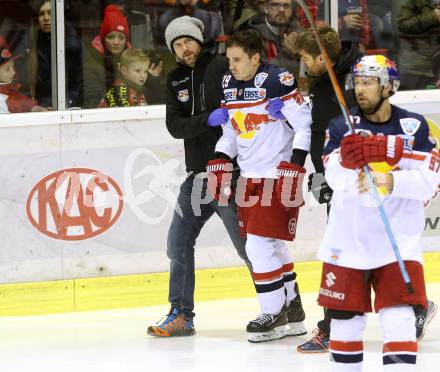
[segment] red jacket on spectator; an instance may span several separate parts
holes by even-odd
[[[36,102],[30,98],[18,92],[21,86],[21,85],[17,83],[8,83],[4,84],[0,84],[0,94],[7,96],[6,100],[6,104],[10,113],[17,113],[30,112],[36,104]]]
[[[312,16],[313,21],[316,22],[318,13],[319,1],[320,0],[304,0],[305,4],[307,5]],[[310,27],[310,23],[309,23],[305,14],[302,8],[298,4],[296,11],[296,16],[299,22],[304,29],[306,29]]]

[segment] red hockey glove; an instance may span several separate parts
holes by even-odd
[[[380,136],[374,135],[366,137],[362,137],[357,134],[352,134],[343,138],[341,142],[341,165],[346,168],[353,169],[361,168],[371,162],[385,162],[392,166],[397,165],[403,154],[403,142],[402,138],[393,135],[385,136]]]
[[[286,208],[301,207],[304,203],[302,188],[302,184],[306,170],[303,167],[297,164],[283,161],[277,166],[277,175],[278,179],[276,182],[276,195],[280,203]]]
[[[208,177],[208,190],[211,195],[215,200],[220,201],[227,201],[232,194],[231,187],[233,165],[229,160],[221,158],[208,161],[207,167]]]

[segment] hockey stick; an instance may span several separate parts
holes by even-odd
[[[319,48],[324,58],[328,73],[346,124],[350,128],[352,133],[355,133],[355,126],[350,116],[349,111],[331,63],[327,52],[319,37],[319,35],[307,5],[304,2],[304,0],[296,0],[304,12],[313,32]],[[363,169],[374,197],[389,240],[392,247],[400,269],[408,293],[414,293],[413,287],[403,261],[396,241],[390,225],[389,220],[384,209],[382,201],[374,184],[372,176],[367,165]]]

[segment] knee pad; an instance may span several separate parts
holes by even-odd
[[[395,341],[416,341],[415,315],[412,307],[408,305],[403,305],[401,306],[397,306],[384,308],[379,311],[379,319],[382,327],[384,343]]]
[[[348,319],[337,319],[333,318],[331,319],[330,334],[330,340],[347,341],[357,341],[362,340],[363,333],[366,325],[366,314],[362,315],[355,315]]]
[[[277,256],[283,265],[285,264],[289,264],[293,262],[293,259],[288,247],[287,246],[283,240],[275,240],[274,244],[275,252]]]
[[[253,266],[257,263],[269,259],[274,256],[274,239],[270,238],[263,237],[251,234],[247,234],[246,249],[246,253]]]

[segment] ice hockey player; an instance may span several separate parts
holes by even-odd
[[[252,264],[254,281],[262,314],[247,325],[248,341],[258,342],[305,334],[306,330],[303,322],[305,315],[302,307],[291,255],[284,241],[292,241],[295,237],[299,208],[302,204],[302,183],[305,172],[304,163],[310,147],[311,110],[299,92],[293,75],[286,70],[261,62],[263,45],[259,34],[253,30],[245,30],[231,36],[226,48],[230,71],[224,75],[222,84],[223,92],[222,107],[212,112],[208,120],[208,125],[215,126],[223,125],[223,134],[216,146],[217,159],[208,162],[207,170],[212,193],[218,200],[227,199],[231,194],[228,188],[228,175],[232,168],[231,159],[236,158],[241,171],[241,182],[235,194],[241,228],[247,237],[246,252]]]
[[[375,292],[374,309],[379,315],[383,336],[383,362],[385,371],[415,371],[417,348],[414,307],[427,309],[420,238],[424,229],[424,202],[433,196],[439,183],[440,159],[433,140],[429,134],[429,127],[423,116],[407,111],[390,104],[389,97],[395,93],[399,85],[399,75],[395,63],[382,55],[364,56],[354,67],[347,79],[347,86],[354,90],[358,105],[349,111],[357,132],[351,133],[343,118],[333,119],[329,125],[329,140],[324,150],[327,180],[333,191],[332,206],[326,231],[318,253],[318,258],[324,262],[318,303],[331,313],[331,322],[329,350],[331,354],[331,371],[356,372],[362,370],[363,352],[363,332],[366,325],[366,313],[373,311],[370,297],[371,289]],[[374,185],[378,191],[414,290],[412,294],[408,292],[367,180],[363,170],[366,165],[371,169]]]

